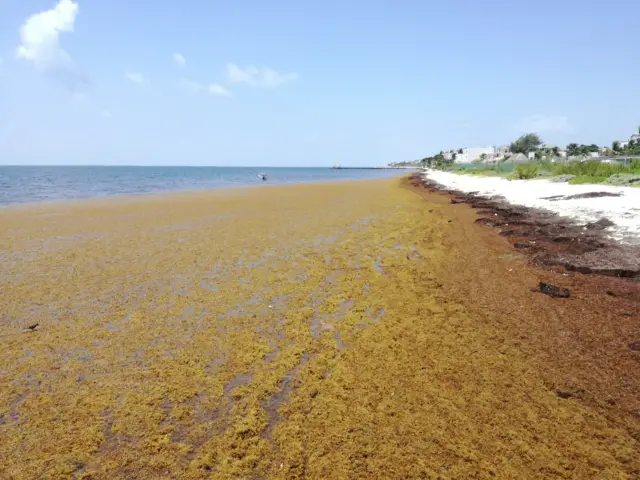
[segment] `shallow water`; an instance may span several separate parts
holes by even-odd
[[[6,204],[95,197],[103,197],[115,195],[241,186],[301,183],[323,181],[352,180],[389,177],[404,173],[405,170],[360,169],[244,167],[143,167],[121,166],[0,166],[0,205]],[[258,173],[266,172],[268,180],[264,182],[258,178]]]

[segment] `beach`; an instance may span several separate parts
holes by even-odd
[[[607,230],[609,236],[622,243],[640,245],[640,188],[597,184],[570,185],[567,181],[557,182],[552,178],[543,178],[532,180],[516,180],[497,177],[462,175],[450,172],[431,170],[425,177],[449,189],[467,193],[472,192],[483,197],[499,197],[512,204],[533,208],[546,210],[583,223],[595,222],[603,218],[609,219],[612,223]]]
[[[537,266],[495,230],[477,222],[477,209],[404,178],[209,190],[23,205],[0,209],[0,338],[4,352],[0,361],[0,478],[20,479],[437,478],[636,478],[640,469],[640,352],[629,346],[640,340],[638,283],[628,279]],[[555,298],[532,290],[542,281],[569,289],[571,298]]]

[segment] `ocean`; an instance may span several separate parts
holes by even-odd
[[[57,200],[112,196],[117,195],[258,185],[283,184],[381,178],[400,175],[407,171],[399,170],[370,169],[295,168],[243,167],[143,167],[121,166],[0,166],[0,205]],[[258,173],[267,173],[268,180],[264,182],[258,178]]]

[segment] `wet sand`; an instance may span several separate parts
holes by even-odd
[[[229,190],[53,204],[0,210],[0,338],[4,352],[0,361],[0,478],[170,479],[251,478],[636,478],[640,473],[640,353],[629,346],[640,339],[636,283],[629,280],[536,267],[503,236],[477,222],[476,210],[465,204],[451,204],[450,197],[396,179]],[[571,289],[570,299],[556,299],[530,290],[543,280]]]

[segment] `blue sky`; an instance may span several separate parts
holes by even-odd
[[[423,157],[443,149],[506,143],[526,131],[538,131],[546,142],[563,145],[570,142],[606,144],[629,137],[640,123],[640,44],[638,26],[640,3],[627,0],[594,1],[552,0],[422,2],[415,0],[362,1],[204,0],[165,1],[85,0],[0,0],[0,164],[246,165],[320,166],[329,165],[375,165]]]

